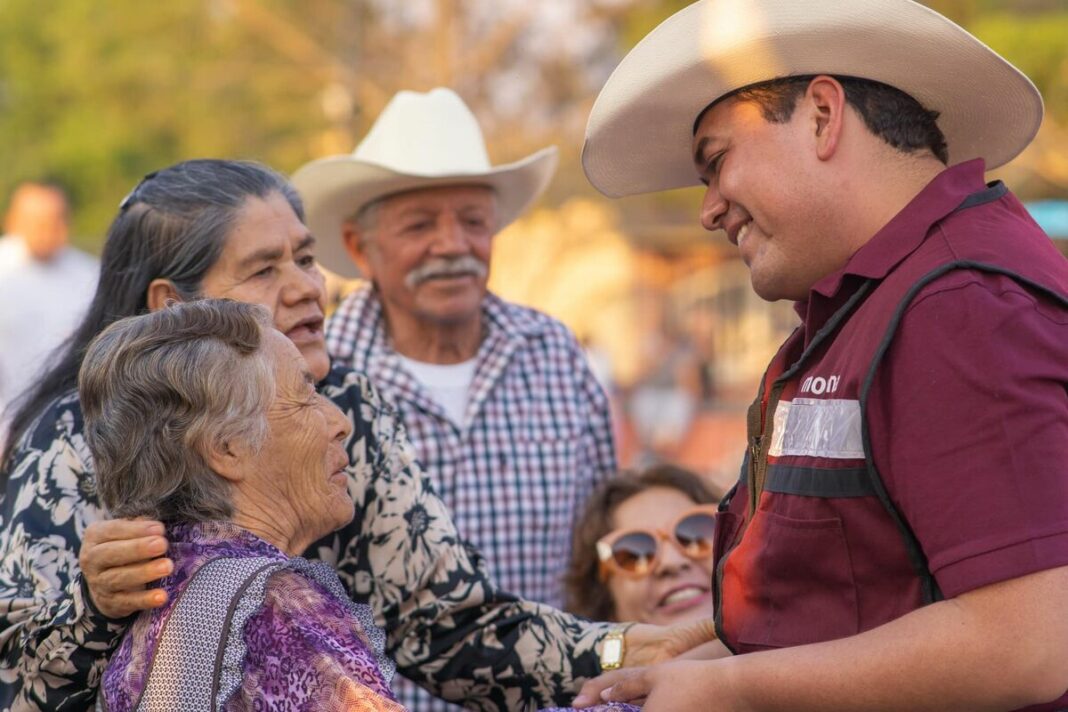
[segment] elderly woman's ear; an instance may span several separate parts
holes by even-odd
[[[146,299],[147,308],[151,311],[157,311],[165,307],[171,301],[175,301],[179,302],[183,301],[171,280],[161,278],[157,278],[150,283],[147,290]]]
[[[240,440],[213,440],[204,456],[210,468],[217,474],[232,483],[237,483],[245,480],[248,474],[250,461],[253,451],[247,444]]]

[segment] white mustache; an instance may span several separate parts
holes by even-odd
[[[405,278],[405,283],[408,288],[412,289],[429,279],[436,277],[466,274],[471,274],[482,280],[488,275],[488,267],[482,262],[469,254],[460,257],[450,258],[434,258],[412,270]]]

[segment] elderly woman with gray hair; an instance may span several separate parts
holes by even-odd
[[[401,710],[388,689],[393,665],[383,654],[384,635],[375,626],[370,608],[351,602],[331,566],[297,557],[316,539],[350,522],[354,509],[347,487],[345,440],[353,428],[343,412],[315,390],[315,379],[294,343],[272,327],[268,312],[261,307],[223,300],[204,300],[118,321],[91,342],[79,374],[79,388],[89,446],[96,463],[98,493],[111,515],[149,517],[166,523],[174,570],[162,583],[169,602],[143,614],[133,623],[103,676],[99,708],[111,711],[171,709],[180,701],[184,709]]]

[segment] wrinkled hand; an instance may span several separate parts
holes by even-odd
[[[577,709],[605,702],[622,702],[641,703],[643,712],[676,712],[688,710],[715,710],[719,712],[741,712],[747,709],[741,700],[735,698],[724,683],[723,676],[716,673],[723,671],[723,662],[682,660],[641,668],[616,670],[589,681],[583,687],[573,703]]]
[[[702,651],[705,645],[717,639],[713,619],[707,618],[694,622],[677,624],[670,626],[658,626],[646,624],[637,624],[628,629],[625,636],[625,657],[623,662],[626,667],[646,666],[669,660],[701,646]],[[716,644],[715,648],[726,653],[726,648]]]
[[[92,604],[104,615],[110,618],[122,618],[138,611],[159,607],[167,601],[167,595],[162,589],[146,589],[145,585],[168,575],[173,569],[173,561],[163,557],[168,547],[163,523],[142,519],[118,519],[91,523],[86,529],[79,557],[80,567],[89,591]]]

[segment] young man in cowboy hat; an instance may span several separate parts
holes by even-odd
[[[624,59],[598,97],[588,127],[583,163],[594,186],[613,196],[705,183],[700,222],[708,230],[723,229],[750,269],[753,287],[763,298],[795,300],[802,323],[771,363],[749,415],[749,447],[739,483],[722,505],[716,540],[715,621],[721,641],[735,654],[717,660],[669,663],[634,673],[612,673],[585,686],[580,703],[588,703],[606,689],[607,699],[647,698],[646,710],[1058,710],[1068,708],[1068,615],[1068,264],[1002,183],[984,184],[984,169],[1011,161],[1033,138],[1042,116],[1041,98],[1028,79],[960,27],[910,0],[701,0],[661,24]]]
[[[371,284],[344,299],[327,327],[327,344],[334,359],[365,373],[398,405],[408,434],[438,493],[453,513],[458,530],[482,551],[496,582],[513,593],[558,607],[563,603],[560,574],[567,566],[572,521],[593,487],[616,469],[608,403],[571,332],[544,314],[503,301],[486,290],[493,236],[527,209],[546,187],[556,166],[556,148],[546,148],[514,164],[491,166],[476,118],[453,91],[439,88],[425,94],[403,91],[392,99],[353,154],[316,160],[297,171],[292,180],[304,198],[309,226],[322,245],[320,262],[344,276],[363,275]],[[401,700],[417,710],[454,709],[408,686],[403,680]]]

